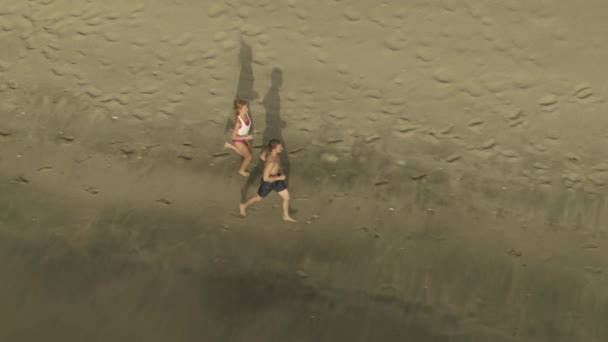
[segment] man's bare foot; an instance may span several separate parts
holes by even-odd
[[[248,171],[244,170],[239,170],[239,174],[243,175],[241,176],[245,176],[245,177],[250,175],[250,173]]]
[[[297,222],[297,221],[289,216],[284,216],[283,219],[284,221],[289,222]]]
[[[246,215],[246,209],[245,204],[240,204],[239,207],[241,216],[245,217]]]

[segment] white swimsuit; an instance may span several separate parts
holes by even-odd
[[[244,120],[240,117],[242,116],[237,116],[241,123],[241,127],[237,130],[237,135],[240,136],[244,136],[242,137],[249,135],[249,133],[251,125],[251,121],[249,117],[248,116],[247,121]]]

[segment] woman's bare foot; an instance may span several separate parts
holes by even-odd
[[[250,173],[246,170],[239,170],[239,174],[241,174],[241,175],[246,177],[250,175]]]
[[[287,222],[297,222],[297,221],[289,216],[283,216],[283,220]]]
[[[241,203],[239,206],[241,216],[245,217],[246,215],[246,208],[245,204]]]

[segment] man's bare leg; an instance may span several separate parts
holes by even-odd
[[[240,213],[243,217],[246,216],[246,210],[248,206],[261,200],[263,198],[258,195],[256,193],[256,195],[249,199],[245,202],[240,204]]]
[[[281,197],[283,201],[283,220],[289,222],[296,222],[296,220],[295,220],[289,216],[289,202],[290,198],[289,193],[287,189],[277,193],[281,196]]]

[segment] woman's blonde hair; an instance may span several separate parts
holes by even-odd
[[[234,108],[235,115],[239,115],[241,108],[248,105],[248,103],[246,100],[242,99],[237,96],[234,101],[233,106],[233,110]]]

